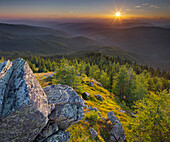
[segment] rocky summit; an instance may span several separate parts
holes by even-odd
[[[64,85],[52,85],[42,89],[35,77],[27,62],[22,59],[18,59],[12,62],[8,61],[0,63],[0,142],[30,142],[34,141],[54,142],[65,142],[69,140],[70,136],[69,132],[64,131],[72,124],[82,119],[84,115],[83,105],[83,101],[79,97],[75,91],[71,87]]]

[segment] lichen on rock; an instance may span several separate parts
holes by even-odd
[[[47,96],[49,104],[53,108],[51,112],[51,114],[49,114],[49,121],[53,122],[49,125],[47,125],[37,137],[35,141],[41,142],[42,141],[48,141],[53,142],[54,140],[55,139],[59,141],[64,142],[66,141],[61,141],[62,138],[63,140],[66,136],[67,138],[68,133],[64,132],[68,127],[74,123],[78,122],[80,120],[84,117],[83,100],[81,100],[77,93],[70,87],[66,85],[62,85],[58,84],[60,85],[53,85],[43,88]],[[53,134],[48,135],[45,139],[44,134],[45,133],[49,133],[49,128],[53,125],[58,126],[58,131],[53,131]],[[61,136],[58,135],[62,132]]]
[[[21,59],[18,59],[12,62],[8,61],[1,63],[0,64],[0,105],[0,135],[1,141],[32,141],[39,134],[42,129],[47,124],[49,111],[48,106],[48,102],[45,94],[35,77],[27,62]]]
[[[70,137],[70,133],[65,131],[69,126],[81,120],[84,116],[84,111],[83,107],[84,105],[83,101],[74,90],[70,87],[66,85],[53,85],[45,87],[44,90],[41,87],[29,66],[27,62],[22,59],[17,59],[12,62],[8,61],[0,63],[0,141],[5,142],[57,142],[67,142]]]

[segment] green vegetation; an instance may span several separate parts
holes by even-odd
[[[107,118],[107,114],[109,111],[113,111],[120,121],[125,132],[128,142],[135,141],[139,141],[143,142],[148,141],[169,141],[169,108],[170,74],[164,71],[156,70],[150,67],[138,65],[127,60],[122,60],[119,58],[110,57],[99,54],[92,53],[85,56],[74,58],[67,58],[43,57],[38,57],[26,58],[31,67],[36,74],[37,79],[39,80],[42,87],[52,84],[66,84],[72,86],[77,92],[81,96],[84,91],[90,93],[89,100],[85,101],[86,106],[96,107],[99,111],[97,112],[85,109],[85,117],[79,122],[73,125],[68,129],[71,133],[71,142],[92,142],[93,140],[90,135],[89,130],[92,127],[98,132],[99,136],[96,141],[100,142],[109,140],[109,131],[111,128],[111,124]],[[95,95],[100,95],[104,101],[96,100]],[[120,112],[125,109],[126,113]],[[49,76],[53,74],[53,78]],[[135,115],[131,115],[133,111]]]
[[[131,141],[145,141],[143,142],[150,141],[155,142],[160,141],[164,142],[166,141],[170,141],[169,132],[170,123],[169,120],[169,93],[168,95],[165,91],[158,94],[150,93],[149,94],[145,96],[145,98],[137,102],[136,102],[135,106],[136,112],[137,115],[135,119],[133,118],[130,119],[128,124],[129,130],[128,136]]]

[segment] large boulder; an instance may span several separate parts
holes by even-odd
[[[46,93],[48,99],[49,105],[55,105],[55,108],[54,108],[49,116],[49,119],[57,123],[60,129],[65,130],[72,124],[77,122],[83,118],[84,117],[84,113],[83,102],[78,95],[74,90],[74,89],[66,85],[62,85],[58,84],[60,85],[53,85],[43,88],[45,93]]]
[[[113,112],[111,111],[110,111],[107,116],[112,123],[113,124],[112,128],[110,132],[111,136],[109,141],[112,142],[121,142],[125,141],[126,138],[124,133],[123,128],[120,122]]]
[[[84,116],[84,111],[83,107],[84,105],[83,100],[81,100],[77,93],[70,87],[66,85],[62,85],[58,84],[60,85],[53,85],[43,88],[45,93],[46,93],[48,99],[49,105],[51,105],[52,110],[50,115],[49,116],[49,122],[48,124],[42,131],[36,139],[36,141],[40,142],[43,141],[48,141],[52,142],[56,140],[63,142],[65,142],[66,141],[61,141],[61,139],[68,139],[69,137],[68,133],[64,132],[70,125],[77,122],[83,118]],[[61,132],[61,137],[60,135]]]
[[[15,141],[20,142],[29,141],[33,141],[43,128],[47,125],[49,112],[48,103],[46,96],[43,90],[36,79],[34,75],[27,62],[21,59],[18,59],[12,62],[8,61],[0,63],[0,141],[7,142]]]
[[[21,59],[18,59],[12,62],[8,61],[0,63],[0,142],[37,142],[66,142],[69,140],[70,136],[69,132],[64,131],[72,124],[77,122],[82,119],[84,115],[84,111],[83,106],[84,104],[83,99],[80,99],[76,92],[70,87],[65,85],[54,85],[46,87],[42,89],[35,77],[27,62]]]

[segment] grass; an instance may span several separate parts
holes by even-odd
[[[97,142],[101,142],[108,141],[110,137],[110,136],[109,132],[112,127],[112,123],[108,120],[107,115],[109,111],[113,111],[120,121],[126,134],[127,131],[128,133],[128,129],[126,125],[128,120],[129,120],[129,114],[124,114],[126,113],[119,112],[119,110],[123,109],[120,104],[120,102],[116,96],[107,90],[102,87],[98,86],[95,82],[94,87],[90,86],[88,82],[92,81],[87,77],[83,77],[82,80],[83,91],[86,92],[90,93],[90,97],[89,100],[85,100],[85,104],[89,107],[95,107],[99,110],[98,112],[92,111],[88,109],[85,109],[85,114],[84,118],[77,123],[74,124],[67,129],[67,131],[69,131],[71,135],[70,142],[92,142],[96,141]],[[39,81],[41,86],[44,87],[51,84],[51,79],[49,76],[53,73],[49,72],[51,73],[40,73],[35,74],[35,75]],[[92,127],[93,128],[97,131],[98,135],[98,137],[94,140],[93,140],[89,131]],[[103,101],[97,100],[94,95],[100,95],[103,99]],[[81,97],[82,93],[78,92],[78,95]],[[129,113],[129,110],[124,110],[128,113]],[[105,120],[101,119],[104,118]]]

